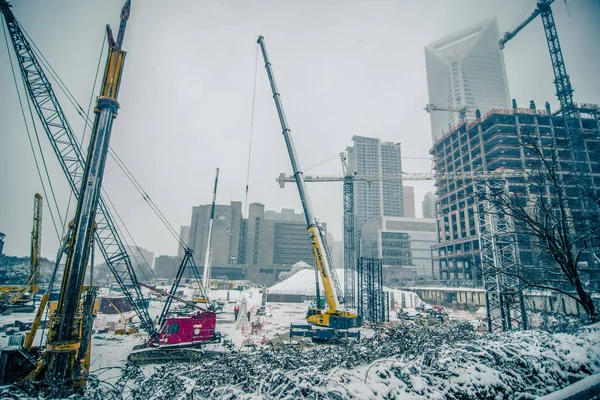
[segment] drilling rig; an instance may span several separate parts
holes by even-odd
[[[45,348],[37,358],[24,347],[10,347],[3,349],[0,358],[0,379],[6,383],[14,382],[24,378],[51,385],[58,385],[67,392],[82,388],[86,382],[90,364],[91,335],[96,303],[96,288],[92,286],[84,286],[84,279],[92,251],[93,239],[96,227],[95,220],[100,198],[104,170],[109,149],[113,121],[117,116],[119,105],[117,101],[126,53],[122,48],[123,41],[130,10],[130,0],[127,1],[122,10],[119,30],[116,41],[109,26],[106,27],[109,47],[101,89],[94,108],[95,117],[80,188],[75,217],[71,222],[69,238],[64,242],[69,244],[64,247],[67,257],[58,301],[49,311],[49,329]]]

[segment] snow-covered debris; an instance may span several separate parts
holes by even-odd
[[[513,332],[497,335],[477,334],[466,324],[450,324],[427,328],[414,325],[398,326],[377,331],[370,339],[333,345],[312,346],[304,349],[294,345],[279,346],[245,353],[234,353],[218,356],[207,355],[203,362],[165,365],[146,372],[134,365],[127,365],[116,387],[123,388],[134,399],[183,398],[329,398],[339,399],[362,398],[465,399],[527,399],[547,394],[600,371],[600,324],[584,328],[573,334],[552,334],[540,331]],[[97,397],[101,393],[104,399],[120,397],[103,386],[88,391],[89,397]]]

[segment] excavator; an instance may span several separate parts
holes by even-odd
[[[30,270],[28,275],[23,285],[6,285],[0,286],[0,313],[5,314],[13,312],[31,312],[35,311],[35,295],[40,288],[37,282],[39,275],[39,265],[41,242],[41,229],[42,219],[43,199],[41,195],[36,193],[34,197],[33,228],[31,235]],[[33,304],[27,304],[32,300]]]
[[[90,363],[92,326],[98,306],[96,299],[97,289],[94,285],[84,286],[84,280],[87,268],[93,253],[93,239],[96,228],[95,218],[99,203],[105,166],[108,153],[113,123],[119,107],[118,96],[126,53],[122,48],[130,7],[130,0],[126,1],[122,11],[120,27],[116,41],[109,26],[107,26],[107,36],[109,44],[108,54],[100,92],[96,102],[94,122],[81,181],[75,217],[69,225],[69,231],[62,244],[55,270],[60,262],[60,256],[66,253],[66,262],[57,302],[50,302],[48,309],[48,330],[45,348],[37,349],[31,347],[52,290],[54,274],[47,292],[43,297],[30,332],[21,344],[11,341],[12,346],[5,347],[0,354],[0,383],[13,383],[24,379],[36,382],[43,387],[60,388],[62,395],[82,389],[86,384]],[[0,0],[0,5],[10,26],[16,23],[5,0]]]
[[[261,49],[274,100],[296,183],[305,216],[309,238],[316,263],[316,267],[323,285],[327,309],[322,309],[318,300],[314,307],[309,308],[306,318],[307,324],[291,324],[290,329],[290,337],[298,336],[311,338],[315,341],[329,341],[340,338],[359,337],[359,331],[353,331],[348,329],[361,327],[361,320],[356,311],[343,308],[344,300],[343,293],[333,264],[324,229],[319,221],[315,216],[291,136],[291,131],[288,125],[279,93],[276,84],[271,64],[268,57],[263,36],[259,36],[257,42]],[[316,280],[317,296],[319,293],[319,282]]]

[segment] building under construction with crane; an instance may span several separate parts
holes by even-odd
[[[431,103],[442,99],[432,96],[447,88],[451,101],[428,107],[432,113],[432,128],[434,164],[438,174],[462,172],[511,170],[522,172],[523,176],[482,182],[461,178],[446,179],[442,176],[436,180],[438,244],[432,248],[434,268],[442,281],[474,285],[483,284],[486,290],[489,330],[527,327],[520,288],[523,284],[516,279],[504,280],[496,276],[499,268],[517,275],[540,267],[540,251],[534,239],[513,220],[490,204],[492,195],[509,194],[515,198],[522,194],[523,208],[536,203],[532,171],[542,171],[544,159],[555,169],[560,189],[546,190],[542,196],[547,203],[556,203],[556,197],[564,196],[569,221],[586,215],[583,187],[596,188],[600,187],[600,106],[573,102],[573,91],[566,70],[551,9],[552,0],[538,2],[535,11],[512,31],[504,34],[498,44],[486,49],[479,45],[490,36],[485,32],[498,30],[484,24],[452,36],[450,41],[441,41],[428,46],[428,75]],[[489,77],[488,93],[478,99],[468,75],[479,61],[478,71],[485,70],[485,58],[474,56],[474,52],[499,54],[500,49],[537,16],[541,16],[555,78],[554,82],[560,108],[553,111],[548,102],[540,111],[532,100],[526,108],[519,108],[516,101],[512,100],[512,106],[490,107],[488,101],[495,95],[501,101],[505,90],[492,84],[506,82],[502,57],[496,60],[495,76]],[[600,278],[600,269],[592,251],[581,254],[578,265],[582,279],[593,284]],[[448,57],[449,72],[447,81],[436,79],[441,73],[429,61],[435,51]],[[521,295],[520,305],[503,309],[504,293]],[[465,119],[456,117],[465,107],[471,111]],[[439,124],[442,119],[449,124],[446,129]],[[509,321],[514,313],[519,314],[515,321]],[[495,318],[490,309],[500,310]]]

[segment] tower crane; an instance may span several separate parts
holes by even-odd
[[[573,89],[570,82],[569,76],[566,71],[565,65],[552,11],[551,6],[554,0],[539,0],[533,13],[513,30],[504,33],[499,41],[499,45],[500,49],[504,49],[506,43],[512,39],[524,28],[539,15],[541,17],[552,64],[555,79],[554,82],[556,91],[556,95],[560,103],[562,113],[567,118],[571,117],[575,110],[573,99]]]
[[[259,36],[257,41],[261,49],[274,100],[295,179],[306,221],[308,233],[316,263],[317,268],[323,284],[327,306],[327,310],[322,310],[319,304],[308,310],[306,319],[309,325],[290,326],[290,336],[302,336],[311,337],[315,340],[326,340],[342,336],[348,337],[357,336],[359,332],[351,332],[346,329],[360,326],[360,319],[355,311],[343,308],[344,299],[332,260],[329,248],[326,243],[325,233],[320,221],[316,218],[306,187],[303,174],[298,160],[281,100],[275,81],[271,64],[268,57],[263,36]],[[317,329],[312,328],[317,325]]]
[[[56,308],[49,313],[49,328],[46,347],[37,363],[31,361],[33,357],[25,348],[4,348],[0,357],[3,379],[6,383],[11,373],[13,379],[26,378],[39,381],[43,380],[62,386],[67,391],[84,387],[89,371],[92,327],[94,316],[97,290],[94,286],[84,287],[84,280],[93,245],[93,236],[97,227],[95,222],[106,161],[108,154],[113,122],[116,117],[119,106],[118,96],[126,53],[122,48],[130,4],[128,0],[123,9],[120,27],[116,42],[109,26],[106,27],[109,47],[103,80],[94,111],[95,117],[80,185],[76,211],[74,220],[70,223],[71,235],[59,297]]]
[[[430,113],[434,111],[457,112],[459,115],[459,119],[460,123],[462,123],[466,122],[466,112],[469,106],[465,105],[459,108],[455,107],[443,107],[437,106],[431,103],[426,105],[427,106],[423,109],[429,113]]]

